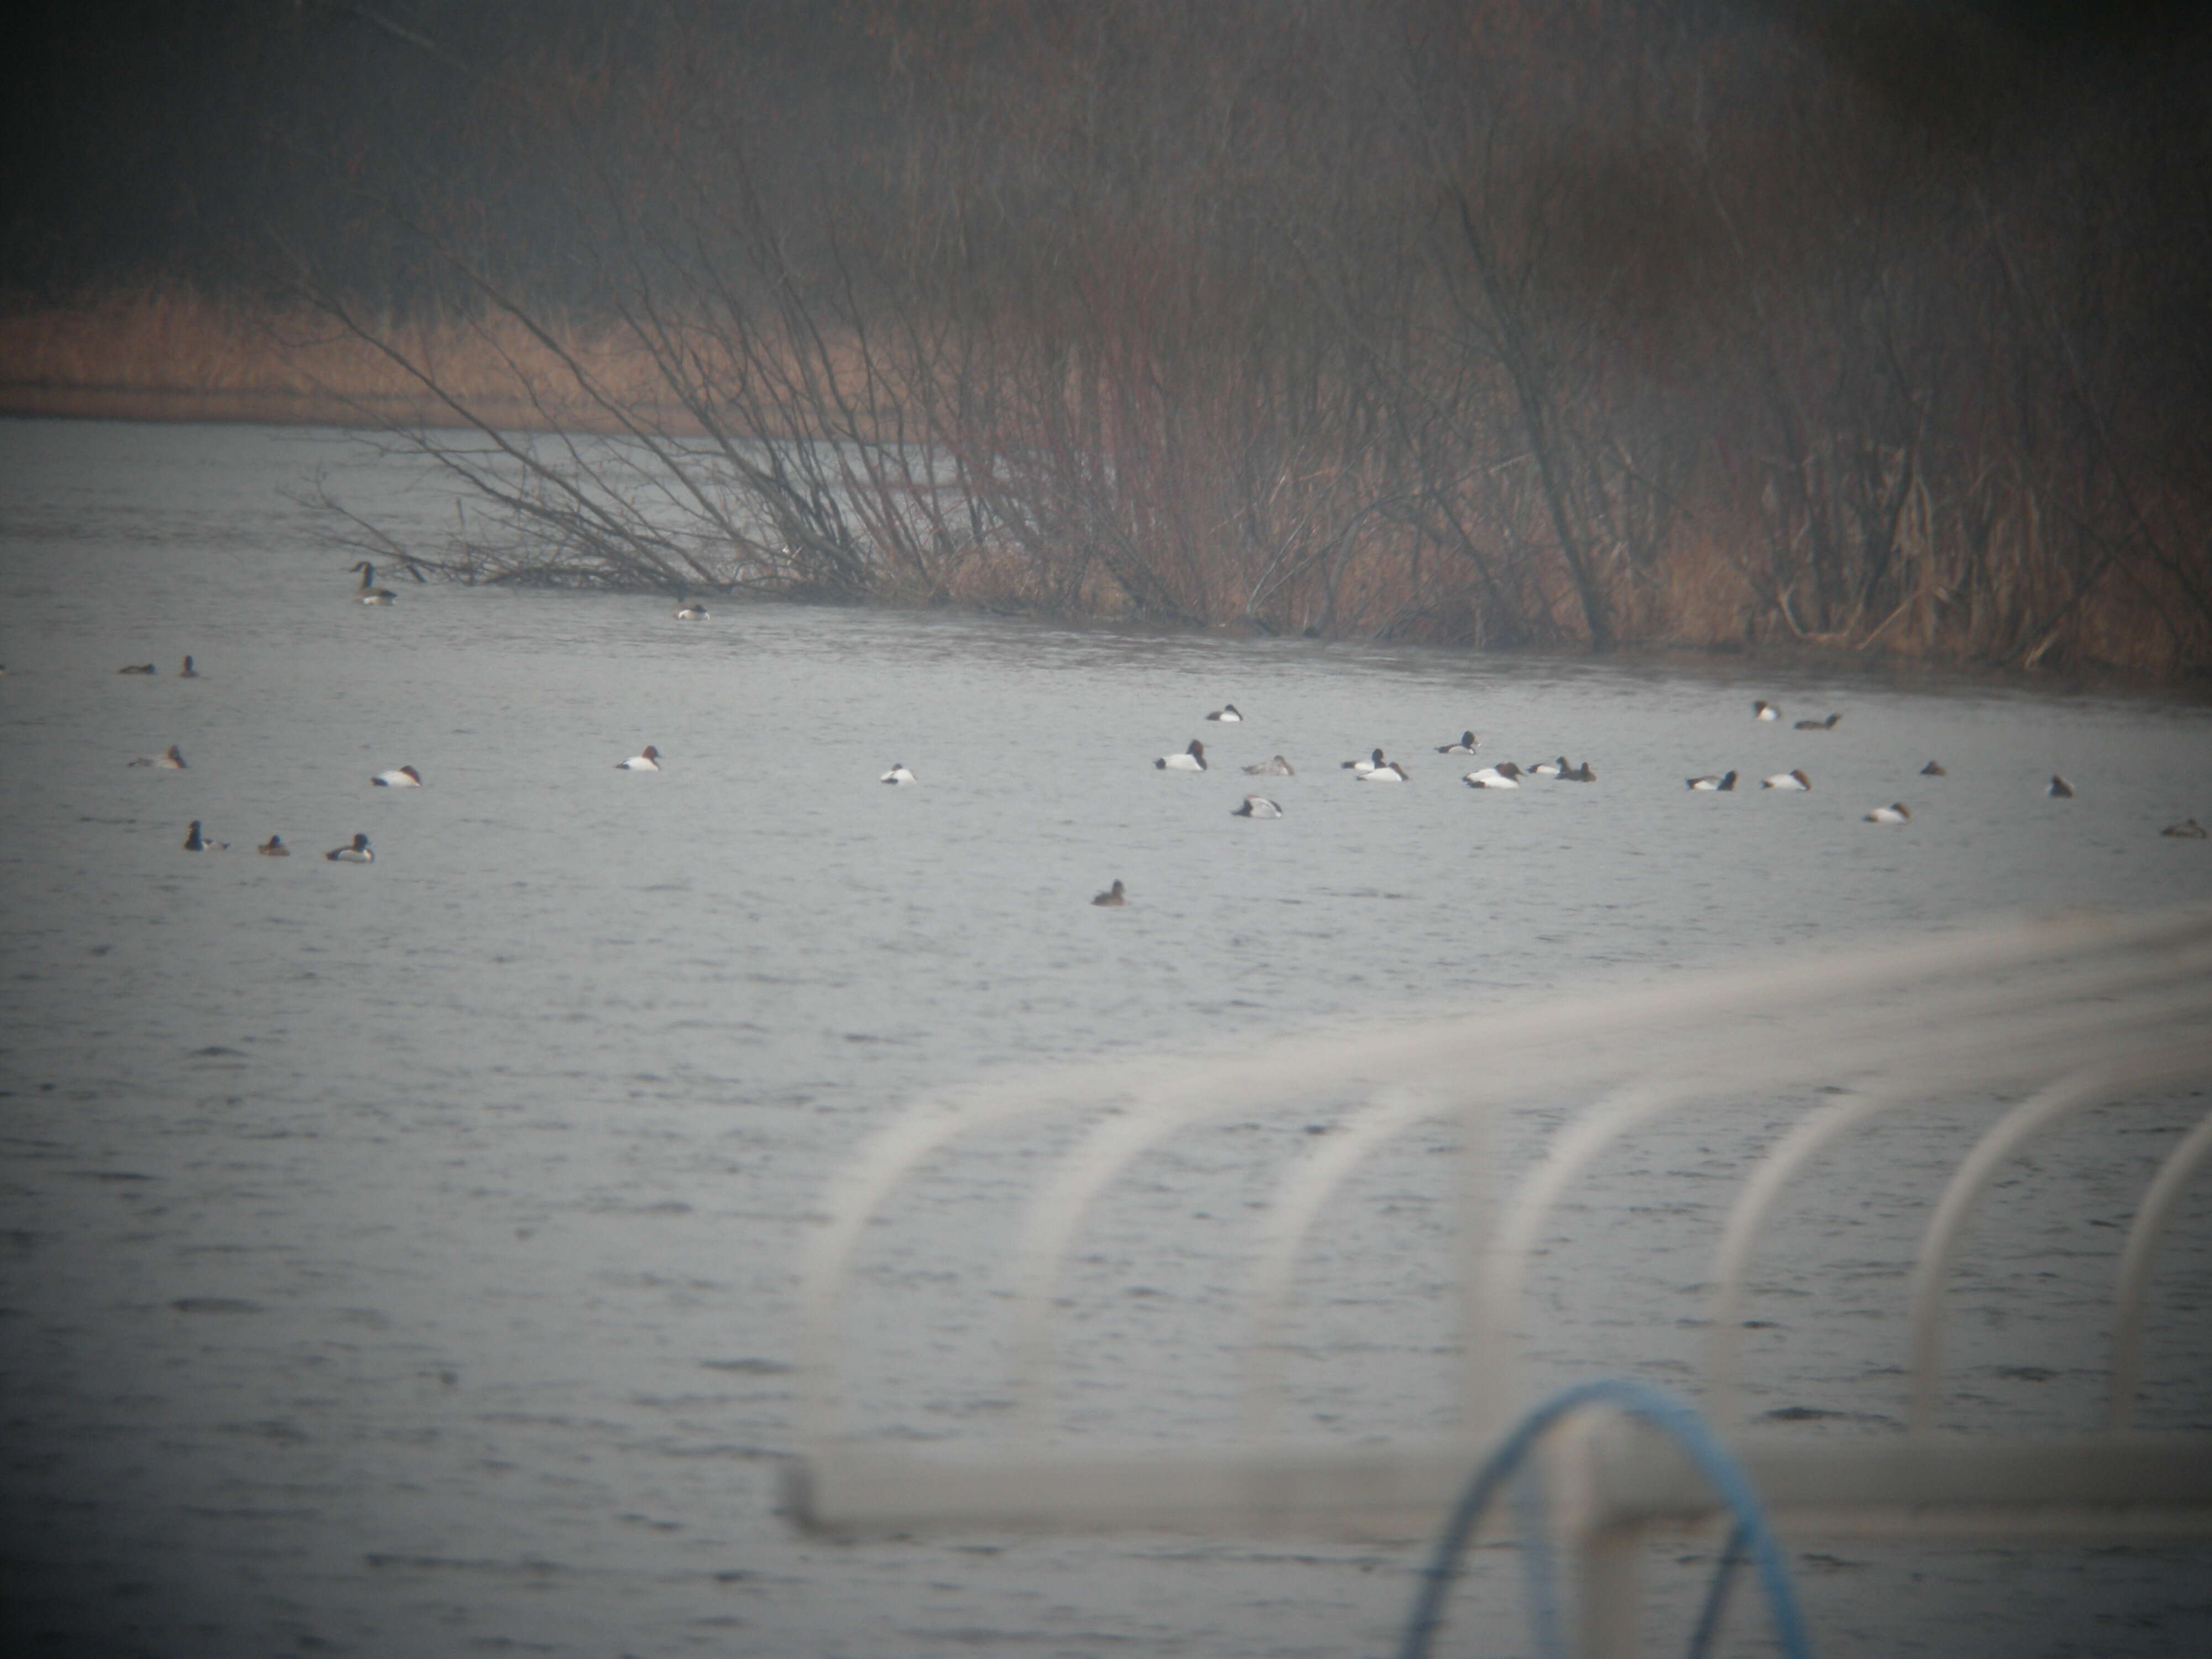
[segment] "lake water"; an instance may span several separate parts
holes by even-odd
[[[1423,1549],[1136,1538],[960,1537],[843,1546],[796,1535],[776,1514],[780,1462],[793,1448],[793,1273],[810,1214],[838,1162],[921,1093],[1019,1066],[1224,1043],[1947,922],[2027,903],[2156,911],[2212,901],[2212,847],[2156,833],[2212,809],[2212,710],[2201,697],[1316,644],[867,611],[719,605],[710,623],[674,623],[667,601],[400,584],[392,608],[351,605],[349,562],[295,497],[324,471],[353,505],[429,526],[451,511],[431,482],[317,433],[13,421],[0,426],[0,759],[5,775],[0,1238],[7,1613],[17,1650],[75,1654],[1331,1654],[1389,1648]],[[1814,1624],[1838,1652],[2176,1653],[2212,1645],[2201,1549],[1845,1548],[1802,1563]],[[917,1436],[995,1432],[1005,1384],[963,1344],[1004,1309],[982,1281],[1042,1146],[991,1153],[902,1212],[873,1293],[905,1318],[912,1360],[859,1401],[863,1425]],[[1433,1427],[1437,1194],[1416,1146],[1376,1171],[1346,1250],[1355,1285],[1321,1327],[1310,1419],[1343,1434]],[[1960,1360],[1994,1413],[2048,1428],[2094,1395],[2072,1376],[2118,1236],[2143,1180],[2202,1105],[2095,1113],[2037,1154],[2067,1238],[2033,1245],[2081,1276],[2016,1320],[2039,1376],[2008,1376],[1990,1315]],[[1897,1353],[1847,1310],[1761,1373],[1760,1401],[1893,1417]],[[1987,1116],[1960,1109],[1864,1179],[1885,1195],[1849,1269],[1893,1303],[1925,1203]],[[1561,1376],[1600,1360],[1666,1376],[1683,1340],[1559,1267],[1543,1351]],[[1301,1127],[1231,1124],[1147,1173],[1187,1211],[1241,1206]],[[1121,1323],[1065,1356],[1084,1399],[1127,1433],[1217,1434],[1218,1400],[1113,1386]],[[1486,760],[1589,759],[1600,781],[1479,794],[1433,747],[1472,726]],[[2210,1322],[2212,1208],[2198,1195],[2165,1257],[2169,1320]],[[2206,1428],[2212,1399],[2200,1358],[2167,1352],[2145,1425]],[[1686,775],[1797,767],[1813,793],[1690,796]],[[1771,1118],[1739,1115],[1693,1136],[1718,1173],[1771,1137]],[[1486,1557],[1455,1620],[1462,1638],[1511,1601],[1504,1559]],[[1631,1235],[1596,1218],[1559,1255],[1602,1281]],[[1336,763],[1380,744],[1409,765],[1405,787],[1356,786]],[[1085,1267],[1111,1294],[1174,1277],[1105,1251]],[[1664,1182],[1625,1164],[1600,1191],[1666,1210]],[[1191,777],[1151,766],[1198,736],[1218,765]],[[1654,1592],[1655,1625],[1695,1604],[1689,1569]],[[1282,802],[1279,823],[1231,817],[1248,787]],[[377,852],[368,868],[319,858],[360,831]],[[1298,775],[1248,781],[1237,767],[1281,752]],[[370,775],[407,763],[427,788],[374,789]],[[615,769],[648,742],[665,757],[658,776]],[[1898,799],[1915,813],[1902,830],[1859,821]],[[1709,1243],[1713,1192],[1676,1220]],[[1483,1651],[1528,1650],[1501,1613]],[[231,851],[182,854],[191,819]],[[188,770],[131,768],[176,743]],[[1087,902],[1119,877],[1128,908]],[[252,856],[276,832],[300,855]]]

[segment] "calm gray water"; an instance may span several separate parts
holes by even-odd
[[[434,523],[451,508],[422,479],[302,432],[0,422],[0,763],[5,770],[0,1240],[7,1616],[15,1638],[63,1653],[1322,1655],[1387,1650],[1410,1596],[1419,1545],[1303,1547],[1211,1540],[957,1538],[842,1547],[795,1536],[775,1514],[780,1460],[793,1449],[793,1276],[808,1215],[837,1162],[922,1091],[1018,1066],[1266,1040],[1267,1034],[1943,923],[2024,903],[2156,910],[2212,901],[2212,849],[2155,831],[2212,809],[2212,713],[2201,700],[1228,640],[931,616],[758,606],[678,625],[667,602],[402,586],[389,610],[349,605],[348,562],[290,496],[326,467],[356,504]],[[1240,1241],[1214,1237],[1297,1149],[1303,1126],[1240,1122],[1182,1140],[1142,1173],[1169,1212],[1108,1220],[1075,1278],[1109,1310],[1070,1339],[1070,1422],[1129,1435],[1206,1440],[1228,1421],[1221,1328]],[[1814,1624],[1833,1652],[2170,1653],[2212,1645],[2202,1550],[1845,1549],[1802,1563]],[[2191,1105],[2097,1112],[2024,1159],[2014,1222],[1992,1221],[1961,1277],[1978,1283],[2032,1255],[2041,1300],[1974,1305],[1960,1334],[1960,1409],[2036,1428],[2091,1426],[2097,1312],[2132,1202]],[[996,1255],[1050,1132],[940,1171],[891,1217],[872,1276],[863,1425],[925,1437],[1002,1430]],[[1553,1251],[1540,1350],[1561,1378],[1601,1366],[1683,1382],[1695,1337],[1638,1297],[1693,1281],[1732,1175],[1782,1120],[1756,1111],[1698,1125],[1599,1172]],[[1988,1115],[1960,1107],[1826,1184],[1808,1224],[1832,1280],[1769,1287],[1806,1301],[1753,1373],[1758,1403],[1815,1407],[1879,1431],[1901,1411],[1899,1283],[1926,1203]],[[1307,1425],[1344,1435],[1403,1433],[1438,1421],[1445,1160],[1421,1144],[1362,1179],[1334,1235],[1340,1289],[1308,1328]],[[1473,726],[1486,759],[1589,758],[1601,781],[1477,794],[1432,748]],[[2200,1194],[2168,1249],[2161,1328],[2206,1325],[2212,1210]],[[1507,1561],[1486,1556],[1457,1618],[1498,1654],[1527,1651]],[[2162,1351],[2145,1425],[2208,1426],[2203,1342]],[[1810,795],[1687,796],[1687,774],[1810,772]],[[1357,787],[1335,763],[1381,744],[1413,771],[1406,787]],[[1698,1588],[1692,1567],[1654,1585],[1654,1625],[1679,1629]],[[1820,734],[1753,724],[1753,697],[1844,720]],[[1152,768],[1198,735],[1220,763],[1199,777]],[[1230,817],[1248,787],[1283,803],[1279,823]],[[318,856],[361,830],[378,854],[365,869]],[[1236,766],[1281,752],[1300,775],[1249,782]],[[428,788],[373,789],[370,775],[406,763]],[[1915,811],[1901,831],[1858,821],[1894,799]],[[647,742],[665,757],[658,776],[614,769]],[[230,853],[182,854],[194,817]],[[177,743],[189,770],[131,769]],[[1086,902],[1118,876],[1129,908]],[[252,856],[276,832],[301,855]]]

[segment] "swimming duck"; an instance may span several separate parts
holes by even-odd
[[[1158,769],[1196,772],[1208,769],[1201,741],[1194,738],[1185,752],[1156,759],[1154,764]]]
[[[1386,762],[1355,774],[1355,781],[1360,782],[1400,782],[1407,781],[1408,775],[1398,763]]]
[[[1881,824],[1899,824],[1908,822],[1911,817],[1909,809],[1903,803],[1894,803],[1887,806],[1878,807],[1863,815],[1863,821]]]
[[[1706,792],[1734,792],[1739,774],[1732,769],[1723,775],[1697,777],[1686,780],[1686,787],[1692,791]]]
[[[660,769],[658,765],[659,751],[654,745],[647,744],[641,753],[616,764],[616,769],[658,772]]]
[[[194,853],[221,850],[228,850],[228,843],[216,843],[204,838],[201,821],[195,820],[191,823],[187,836],[183,844],[183,850]]]
[[[709,612],[704,605],[694,601],[681,604],[672,615],[675,620],[709,620]]]
[[[1109,889],[1096,895],[1091,902],[1094,906],[1107,907],[1123,907],[1127,903],[1123,882],[1116,878]]]
[[[2172,825],[2160,831],[2163,837],[2203,840],[2208,838],[2208,830],[2192,817]]]
[[[1815,731],[1832,729],[1840,720],[1840,714],[1832,713],[1823,720],[1805,720],[1796,722],[1795,729],[1801,731]]]
[[[1758,720],[1766,722],[1778,721],[1782,716],[1782,711],[1777,707],[1759,699],[1753,703],[1754,718]]]
[[[1371,757],[1368,758],[1349,760],[1340,763],[1340,769],[1350,769],[1358,774],[1363,775],[1385,764],[1383,750],[1378,747],[1371,751]]]
[[[193,658],[190,655],[185,655],[178,677],[189,678],[199,677],[194,666]]]
[[[271,857],[289,857],[291,850],[283,844],[279,835],[272,834],[269,841],[256,847],[255,851],[259,855]]]
[[[1295,775],[1294,767],[1284,757],[1278,754],[1269,761],[1245,766],[1242,769],[1245,774],[1254,775],[1282,776]]]
[[[1948,776],[1948,771],[1939,762],[1932,759],[1921,769],[1920,775],[1927,776]]]
[[[117,671],[118,674],[128,675],[142,675],[151,676],[157,672],[156,665],[151,662],[142,665],[125,665]]]
[[[1810,791],[1809,777],[1801,769],[1794,769],[1788,773],[1771,775],[1762,780],[1762,787],[1784,792]]]
[[[2061,775],[2052,775],[2046,790],[2046,796],[2053,798],[2074,798],[2076,791]]]
[[[369,846],[368,839],[364,833],[356,832],[350,845],[330,850],[325,854],[326,860],[367,864],[374,861],[374,854]]]
[[[390,591],[374,586],[374,567],[366,560],[358,562],[349,569],[360,573],[362,579],[360,585],[352,596],[356,602],[368,605],[391,605],[396,596]]]
[[[1261,819],[1274,819],[1283,817],[1282,810],[1279,804],[1267,798],[1255,794],[1248,794],[1240,805],[1232,811],[1232,815]]]
[[[892,768],[881,775],[879,781],[886,784],[897,785],[911,784],[916,781],[915,775],[902,763],[894,763]]]
[[[1540,763],[1526,769],[1530,775],[1556,779],[1563,775],[1568,769],[1565,757],[1560,756],[1553,762]]]
[[[1210,713],[1205,717],[1207,720],[1228,723],[1241,723],[1244,719],[1233,703],[1228,703],[1219,709]]]
[[[1587,782],[1596,781],[1596,775],[1587,760],[1577,768],[1562,770],[1559,775],[1559,780]]]
[[[172,744],[165,755],[155,757],[142,757],[130,761],[129,765],[133,768],[150,768],[159,769],[188,769],[178,745]]]
[[[1442,754],[1472,754],[1476,751],[1478,745],[1477,735],[1469,730],[1463,732],[1460,739],[1454,743],[1437,746],[1436,752]]]
[[[1496,766],[1482,768],[1464,775],[1463,781],[1471,787],[1480,789],[1517,789],[1520,786],[1517,781],[1522,773],[1516,763],[1508,761]]]
[[[422,787],[422,781],[416,769],[410,765],[405,765],[395,770],[387,770],[374,775],[372,781],[374,786],[393,787]]]

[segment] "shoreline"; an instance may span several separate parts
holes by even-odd
[[[379,392],[339,393],[288,387],[193,388],[139,385],[0,380],[0,418],[312,427],[368,432],[395,423],[463,430],[473,425],[432,398]],[[2087,661],[2056,670],[2028,669],[1932,653],[1857,650],[1816,641],[1630,639],[1603,653],[1561,652],[1559,647],[1457,647],[1494,654],[1571,655],[1572,659],[1792,669],[1821,668],[1842,677],[1886,679],[1923,674],[2058,692],[2212,693],[2212,676],[2179,669],[2164,674],[2123,664]],[[618,434],[617,424],[578,409],[574,421],[549,421],[544,406],[522,399],[474,399],[480,411],[497,414],[503,430]],[[1016,619],[1079,625],[1129,626],[1132,618],[1085,612],[1054,613],[1002,597],[974,599],[960,608]],[[1197,633],[1248,632],[1254,638],[1271,637],[1263,630],[1219,622],[1190,626]],[[641,408],[671,430],[700,431],[688,421],[679,428],[668,416]],[[1318,643],[1361,643],[1357,635]]]
[[[371,429],[395,423],[457,430],[473,426],[434,397],[376,392],[338,394],[326,391],[283,387],[200,388],[117,383],[0,381],[0,418],[39,418],[317,426]],[[615,434],[622,429],[601,411],[580,407],[560,411],[564,419],[548,419],[545,410],[521,398],[477,398],[472,404],[503,429]],[[678,411],[653,407],[637,411],[659,429],[696,436],[704,431]]]

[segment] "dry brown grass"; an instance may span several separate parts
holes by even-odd
[[[399,421],[457,426],[463,421],[387,353],[307,307],[237,303],[179,285],[94,295],[67,305],[0,307],[0,409],[16,413],[112,414],[118,416],[316,421],[343,424]],[[375,328],[399,353],[430,372],[445,391],[505,425],[592,430],[613,425],[605,410],[579,392],[573,363],[617,400],[651,412],[673,430],[685,424],[650,358],[617,332],[561,320],[548,329],[551,346],[503,314],[483,319],[376,319]]]

